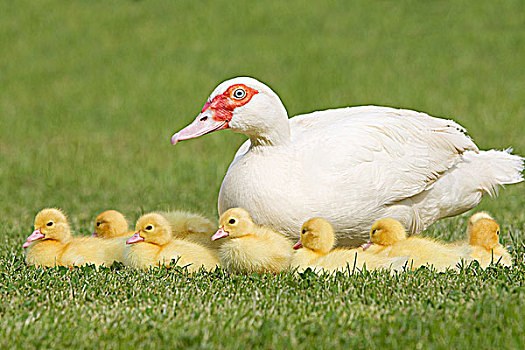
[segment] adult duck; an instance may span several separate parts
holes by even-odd
[[[372,223],[378,218],[388,216],[400,220],[411,233],[418,233],[438,219],[460,214],[477,205],[485,192],[494,196],[499,186],[522,181],[523,159],[506,151],[480,151],[461,126],[453,121],[433,117],[416,111],[374,106],[352,107],[320,111],[288,118],[287,112],[278,95],[263,83],[248,77],[238,77],[222,83],[212,92],[197,118],[189,125],[171,137],[172,144],[223,129],[245,134],[249,139],[238,150],[221,185],[218,203],[219,215],[231,208],[242,207],[249,211],[255,222],[296,238],[302,223],[312,217],[322,217],[331,222],[335,230],[339,245],[358,245],[366,241]]]

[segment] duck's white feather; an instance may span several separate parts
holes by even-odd
[[[333,223],[340,243],[353,245],[366,240],[371,223],[379,217],[393,216],[399,219],[413,232],[419,232],[439,218],[460,214],[478,204],[483,193],[493,194],[498,186],[522,181],[523,159],[503,151],[480,151],[460,125],[450,120],[435,118],[421,112],[384,107],[366,106],[316,112],[289,119],[291,139],[289,143],[272,146],[251,146],[250,140],[243,144],[235,156],[222,185],[219,200],[219,213],[233,207],[244,207],[252,214],[255,221],[293,237],[298,236],[301,223],[313,216],[321,216]]]
[[[287,111],[276,93],[263,83],[248,77],[238,77],[221,83],[212,93],[208,102],[192,124],[172,136],[172,143],[200,136],[206,133],[226,128],[247,135],[250,140],[241,146],[227,172],[219,193],[219,214],[234,206],[248,209],[257,224],[268,226],[291,237],[298,237],[300,225],[311,217],[323,217],[333,224],[340,245],[357,245],[365,241],[372,223],[379,218],[389,216],[397,218],[412,232],[419,232],[438,219],[463,212],[478,204],[484,193],[494,194],[499,186],[522,181],[523,159],[503,151],[480,151],[466,133],[465,129],[453,121],[432,117],[424,113],[409,110],[372,106],[344,108],[316,112],[288,119]],[[232,92],[244,89],[244,98],[236,98]]]

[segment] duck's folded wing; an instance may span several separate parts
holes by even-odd
[[[297,153],[301,155],[305,169],[310,175],[337,187],[360,186],[368,182],[366,190],[373,191],[382,204],[389,204],[415,195],[428,188],[444,173],[460,160],[462,153],[468,150],[478,151],[477,147],[467,134],[465,129],[454,121],[432,117],[426,114],[414,111],[384,107],[364,106],[323,111],[297,116],[290,120],[292,139]]]

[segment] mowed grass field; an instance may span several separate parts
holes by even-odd
[[[0,348],[237,348],[368,348],[391,347],[424,348],[522,348],[525,343],[525,213],[525,184],[508,186],[497,199],[486,198],[477,209],[489,210],[502,225],[502,243],[511,247],[516,268],[469,266],[458,272],[438,273],[426,269],[390,275],[383,272],[346,273],[331,277],[310,275],[231,275],[223,271],[188,276],[177,267],[140,272],[119,265],[97,271],[93,267],[42,269],[25,266],[22,244],[31,232],[34,215],[45,206],[65,209],[76,234],[89,235],[97,212],[113,208],[122,211],[132,223],[143,213],[156,210],[186,209],[217,218],[217,192],[229,163],[244,137],[225,130],[171,147],[170,135],[193,120],[211,91],[219,82],[237,75],[249,75],[268,83],[281,97],[290,115],[343,106],[373,104],[409,108],[453,119],[466,127],[481,149],[513,147],[517,154],[525,155],[525,69],[525,3],[521,1],[400,1],[396,2],[330,1],[307,4],[301,1],[232,2],[228,1],[1,1],[0,6],[0,217]],[[435,223],[425,234],[447,240],[463,239],[468,214]]]

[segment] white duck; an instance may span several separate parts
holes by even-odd
[[[411,233],[418,233],[438,219],[460,214],[477,205],[484,193],[495,194],[500,185],[522,182],[523,159],[506,151],[480,151],[467,135],[465,129],[453,121],[437,118],[415,111],[373,106],[352,107],[315,112],[288,119],[287,111],[278,96],[266,85],[250,77],[239,77],[221,83],[212,93],[195,121],[171,137],[172,144],[223,129],[228,129],[248,136],[249,140],[240,147],[224,179],[220,190],[218,208],[220,214],[231,208],[242,207],[250,212],[255,222],[296,238],[303,222],[312,217],[324,217],[333,224],[339,244],[356,246],[366,241],[371,224],[378,218],[388,216],[400,220]]]

